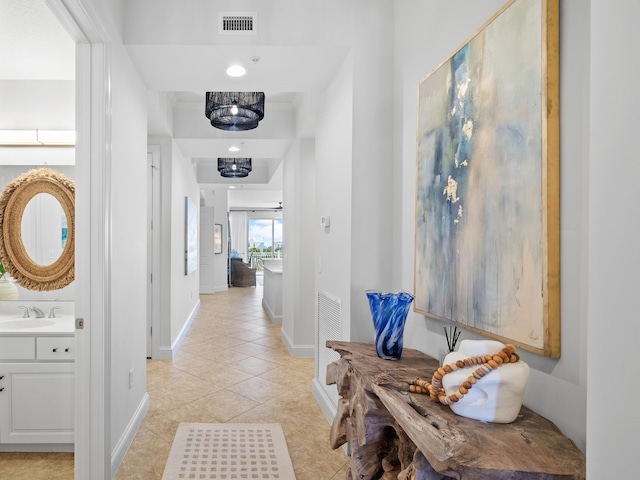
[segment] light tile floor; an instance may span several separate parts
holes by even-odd
[[[349,459],[341,449],[334,451],[329,448],[329,425],[311,393],[311,382],[314,375],[314,359],[297,359],[290,356],[280,337],[280,326],[272,323],[262,308],[262,286],[231,289],[226,292],[201,296],[201,307],[175,359],[171,361],[149,360],[147,364],[147,381],[150,398],[150,409],[116,476],[116,480],[160,480],[177,426],[180,422],[281,423],[284,431],[297,480],[336,480],[345,478]],[[0,453],[0,480],[73,480],[73,454],[58,454]]]

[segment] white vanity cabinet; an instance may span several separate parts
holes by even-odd
[[[47,444],[68,444],[72,447],[74,440],[74,357],[75,343],[73,335],[51,336],[25,335],[23,336],[0,336],[0,451],[11,451],[18,444],[30,445],[37,451],[36,444],[46,447]]]

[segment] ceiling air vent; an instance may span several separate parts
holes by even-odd
[[[227,35],[232,34],[240,34],[244,35],[257,33],[257,12],[221,12],[219,15],[219,33]]]

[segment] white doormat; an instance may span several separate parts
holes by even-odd
[[[201,480],[264,480],[269,479],[296,480],[281,424],[227,424],[181,423],[175,435],[164,472],[162,480],[196,479]]]

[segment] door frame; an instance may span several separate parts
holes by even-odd
[[[111,219],[111,165],[110,161],[111,125],[110,73],[111,57],[110,40],[89,0],[43,0],[76,44],[76,160],[75,225],[76,230],[75,273],[76,284],[75,435],[75,480],[106,480],[112,478],[110,420],[110,339]]]
[[[148,228],[148,257],[147,314],[147,357],[154,359],[161,358],[160,352],[161,338],[161,283],[162,279],[161,262],[161,217],[160,213],[161,205],[161,164],[160,160],[161,150],[160,145],[148,145],[147,150],[148,154],[148,213],[149,217]]]

